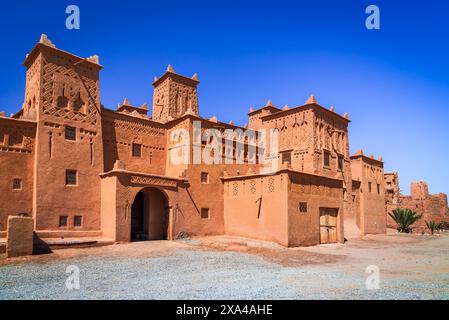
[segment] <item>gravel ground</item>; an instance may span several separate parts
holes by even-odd
[[[124,244],[95,248],[57,250],[54,254],[11,260],[0,259],[0,299],[449,299],[449,235],[437,237],[401,236],[373,236],[360,240],[354,240],[344,245],[319,246],[303,249],[285,249],[274,244],[230,237],[214,237],[174,242],[147,242]],[[368,265],[377,265],[380,270],[380,290],[367,290],[365,284],[367,276],[365,270]],[[67,278],[66,267],[76,265],[80,271],[80,290],[67,290],[65,283]]]

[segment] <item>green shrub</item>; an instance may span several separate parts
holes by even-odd
[[[422,218],[422,215],[419,215],[415,212],[409,209],[396,209],[391,213],[389,213],[390,217],[396,222],[398,232],[403,233],[410,233],[413,231],[412,230],[411,226],[417,221]]]
[[[432,220],[430,221],[426,221],[427,228],[430,230],[432,235],[437,231],[440,229],[440,224],[436,223],[436,222]]]

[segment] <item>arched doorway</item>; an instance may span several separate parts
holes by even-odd
[[[156,240],[167,240],[169,215],[168,200],[165,194],[157,188],[145,188],[137,194],[132,205],[131,216],[131,241]]]

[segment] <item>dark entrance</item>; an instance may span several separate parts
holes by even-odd
[[[163,240],[167,239],[168,227],[168,202],[164,193],[155,188],[146,188],[137,194],[133,203],[131,213],[131,241],[158,240]]]
[[[145,197],[143,192],[139,192],[136,197],[132,205],[131,234],[131,241],[142,240],[147,240],[147,236],[144,226],[145,226],[144,219],[145,215],[144,204],[144,199]]]

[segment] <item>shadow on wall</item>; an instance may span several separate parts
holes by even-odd
[[[37,235],[35,231],[33,234],[33,255],[37,255],[46,254],[52,253],[52,251],[48,244]]]

